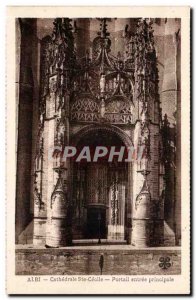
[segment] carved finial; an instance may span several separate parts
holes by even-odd
[[[73,39],[72,31],[73,27],[72,28],[71,22],[72,20],[68,18],[56,18],[53,23],[54,25],[53,33],[52,36],[53,40],[63,39],[63,40],[67,38],[72,39]]]
[[[103,18],[99,19],[101,20],[100,27],[100,32],[98,34],[103,38],[108,38],[106,37],[110,36],[110,34],[107,30],[107,21],[111,19]]]

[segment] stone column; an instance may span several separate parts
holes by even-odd
[[[134,147],[136,152],[138,148],[138,158],[135,158],[133,165],[133,196],[132,219],[132,239],[131,244],[137,247],[146,247],[150,246],[151,238],[152,224],[153,226],[152,217],[152,213],[151,208],[152,202],[150,189],[148,185],[149,165],[149,146],[150,132],[146,124],[142,124],[139,120],[136,124],[134,136]],[[146,134],[144,137],[143,132],[144,126],[146,126]],[[142,148],[142,152],[141,154],[145,156],[141,159],[139,156]]]
[[[181,243],[181,38],[180,23],[179,25],[179,29],[175,32],[175,36],[176,48],[175,46],[176,54],[176,85],[177,89],[176,102],[176,150],[177,148],[176,155],[176,184],[175,189],[176,187],[175,196],[175,212],[174,216],[175,220],[175,229],[176,245],[180,245]],[[180,22],[179,19],[178,22]]]
[[[133,203],[132,205],[133,193],[133,180],[132,176],[133,176],[132,168],[132,164],[130,161],[128,164],[128,177],[127,194],[126,211],[126,231],[127,243],[130,244],[131,244],[132,228],[132,209]]]
[[[162,241],[163,231],[162,199],[159,198],[159,156],[160,120],[160,107],[158,91],[158,83],[157,60],[154,45],[153,31],[151,21],[143,19],[138,22],[137,34],[134,38],[135,88],[135,112],[136,120],[134,132],[134,145],[135,155],[133,165],[133,195],[132,218],[132,244],[138,247],[147,247],[153,245],[158,245]]]
[[[85,56],[87,51],[89,51],[90,45],[90,19],[86,18],[79,18],[75,20],[74,21],[74,41],[76,53],[78,59],[86,57]],[[91,59],[91,53],[89,53]]]
[[[43,194],[43,170],[44,138],[44,131],[43,133],[44,127],[43,122],[40,122],[40,126],[38,134],[37,145],[37,149],[35,158],[34,175],[33,193],[34,199],[34,222],[33,237],[33,241],[34,245],[41,245],[45,244],[45,233],[46,211],[46,202],[44,201]]]
[[[46,231],[47,209],[47,195],[48,179],[49,157],[48,153],[50,148],[49,138],[51,130],[50,128],[54,118],[54,110],[48,113],[48,107],[47,102],[50,98],[49,91],[49,73],[47,61],[47,50],[51,41],[50,38],[47,37],[41,40],[40,59],[41,66],[40,91],[40,97],[37,109],[37,117],[35,120],[37,127],[37,140],[35,141],[36,149],[34,156],[34,174],[33,191],[34,213],[33,240],[33,245],[45,245]],[[55,100],[51,99],[51,103]]]
[[[167,19],[165,24],[164,43],[164,74],[163,78],[161,98],[164,121],[165,123],[167,117],[167,126],[163,125],[164,135],[165,177],[165,234],[165,244],[174,245],[175,243],[174,239],[176,239],[176,244],[180,244],[181,228],[181,168],[180,164],[181,158],[181,113],[181,68],[180,64],[181,56],[181,49],[180,51],[181,43],[181,28],[180,19]]]
[[[51,175],[48,172],[48,180],[51,180],[48,185],[48,198],[47,213],[46,236],[46,245],[50,247],[59,247],[69,245],[71,244],[71,214],[69,197],[68,190],[69,161],[65,162],[62,156],[64,150],[64,146],[68,143],[69,130],[68,121],[68,107],[65,103],[64,108],[67,111],[62,119],[58,113],[54,120],[53,134],[54,133],[53,143],[54,147],[54,156],[49,171]],[[65,97],[65,102],[68,104],[69,100],[68,93]]]
[[[72,27],[69,19],[56,19],[54,23],[54,29],[52,37],[47,50],[48,85],[48,90],[45,99],[46,105],[45,116],[45,142],[46,146],[44,156],[46,160],[45,171],[45,179],[44,196],[47,202],[46,244],[49,247],[56,247],[65,246],[71,243],[70,224],[70,203],[68,195],[68,189],[67,185],[68,181],[67,175],[70,174],[69,169],[69,162],[64,160],[63,154],[65,146],[69,144],[69,105],[71,85],[70,79],[74,58],[75,60],[74,49],[74,42],[72,34]]]
[[[33,109],[33,103],[36,99],[35,94],[36,69],[33,62],[37,55],[37,41],[36,34],[37,30],[36,25],[36,19],[20,19],[16,23],[17,53],[17,63],[21,70],[17,69],[16,84],[16,100],[19,96],[19,101],[17,104],[18,119],[17,154],[17,166],[16,189],[16,243],[25,242],[21,240],[23,234],[33,217],[30,207],[31,192],[31,182],[32,172],[31,168],[32,148],[32,131]],[[32,238],[32,231],[30,236],[25,239]],[[29,235],[30,233],[25,233],[25,235]]]
[[[63,174],[67,170],[64,168],[60,167],[55,169],[58,175],[57,182],[51,197],[51,205],[49,210],[48,211],[48,216],[46,236],[46,245],[50,247],[58,247],[65,246],[71,243],[70,236],[70,225],[68,216],[69,210],[69,202],[67,196],[65,185],[64,181]]]

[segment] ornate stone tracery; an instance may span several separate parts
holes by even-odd
[[[79,99],[77,100],[72,104],[70,113],[71,115],[71,120],[74,121],[82,121],[89,122],[98,121],[99,119],[99,107],[97,103],[91,99],[87,98],[82,98],[84,99]]]
[[[120,53],[115,57],[112,53],[112,45],[110,34],[107,30],[107,19],[101,19],[101,29],[97,36],[92,43],[92,56],[88,50],[83,58],[77,58],[76,54],[71,20],[63,18],[54,20],[54,30],[52,36],[44,39],[42,45],[42,59],[41,82],[39,112],[40,123],[38,135],[37,150],[35,161],[35,174],[34,191],[35,209],[37,216],[41,216],[40,211],[45,210],[47,218],[47,244],[53,246],[67,245],[67,237],[71,232],[66,231],[69,217],[67,212],[71,209],[76,219],[85,219],[85,208],[90,201],[109,206],[108,229],[108,236],[112,239],[125,239],[125,214],[132,226],[127,227],[127,235],[132,236],[132,243],[138,246],[148,246],[151,241],[154,220],[162,222],[163,199],[159,200],[159,195],[154,192],[159,189],[158,174],[159,165],[154,161],[159,159],[159,141],[157,137],[159,133],[160,114],[158,90],[158,79],[157,62],[151,21],[139,19],[135,33],[131,32],[126,27],[125,38],[125,54]],[[125,170],[130,173],[127,180],[123,176],[123,172],[116,170],[110,171],[110,181],[105,166],[99,166],[86,170],[78,168],[77,173],[72,181],[72,165],[68,159],[65,164],[60,157],[54,165],[48,160],[48,166],[44,160],[44,147],[61,147],[61,149],[70,144],[77,145],[78,140],[95,131],[100,134],[104,131],[109,136],[115,133],[127,148],[132,146],[131,136],[133,136],[135,150],[137,154],[133,163]],[[47,176],[49,191],[43,200],[42,192],[43,188],[43,176]],[[77,124],[79,129],[76,135],[71,135],[70,130]],[[72,190],[70,186],[74,184],[76,188],[73,199],[69,199]],[[50,235],[50,228],[58,232],[59,237]],[[137,160],[140,148],[144,148],[141,159]],[[133,204],[128,218],[127,206],[131,207],[131,201]],[[64,168],[64,172],[59,172],[57,178],[56,171]],[[86,182],[87,172],[90,179]],[[67,184],[66,189],[63,182]]]
[[[104,118],[111,123],[118,124],[126,124],[132,121],[131,115],[131,111],[128,107],[134,106],[133,102],[134,94],[134,76],[133,69],[129,69],[120,54],[116,58],[110,54],[111,50],[111,42],[109,38],[109,34],[107,31],[107,26],[106,21],[104,18],[101,22],[101,30],[98,37],[95,38],[93,42],[93,57],[89,58],[89,53],[87,52],[85,57],[81,61],[81,65],[78,65],[78,71],[75,77],[73,75],[73,89],[71,109],[73,120],[89,122],[95,121],[99,121],[99,117]],[[98,105],[100,114],[95,115],[93,111],[90,112],[91,116],[89,117],[87,112],[79,113],[81,109],[77,107],[77,103],[84,97],[90,97]],[[114,106],[116,115],[107,114],[107,104],[109,111],[110,102],[113,102],[113,108]],[[122,108],[120,111],[119,101],[124,102],[123,106],[128,108],[125,113]],[[103,106],[106,110],[104,114],[103,110]],[[83,97],[80,97],[82,93]]]

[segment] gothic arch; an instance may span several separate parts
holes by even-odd
[[[71,141],[71,145],[76,146],[81,139],[88,134],[93,132],[101,130],[106,131],[109,133],[112,133],[117,135],[127,148],[134,145],[131,139],[123,130],[116,126],[107,124],[100,124],[98,125],[92,124],[87,126],[86,126],[81,129],[80,129],[72,136]]]

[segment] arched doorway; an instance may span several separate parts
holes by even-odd
[[[122,139],[115,130],[99,127],[93,129],[91,126],[91,130],[82,131],[78,133],[75,144],[79,151],[85,147],[89,147],[91,154],[91,158],[93,158],[97,146],[103,146],[108,149],[108,153],[106,156],[99,158],[96,162],[92,161],[82,160],[78,163],[76,160],[72,161],[72,179],[71,190],[73,210],[73,225],[72,227],[73,239],[94,239],[125,240],[127,217],[128,173],[128,164],[125,160],[126,156],[126,148],[127,144]],[[118,161],[118,156],[114,154],[112,161],[108,162],[109,155],[111,147],[115,147],[115,152],[120,151],[122,146],[125,149],[122,161]]]

